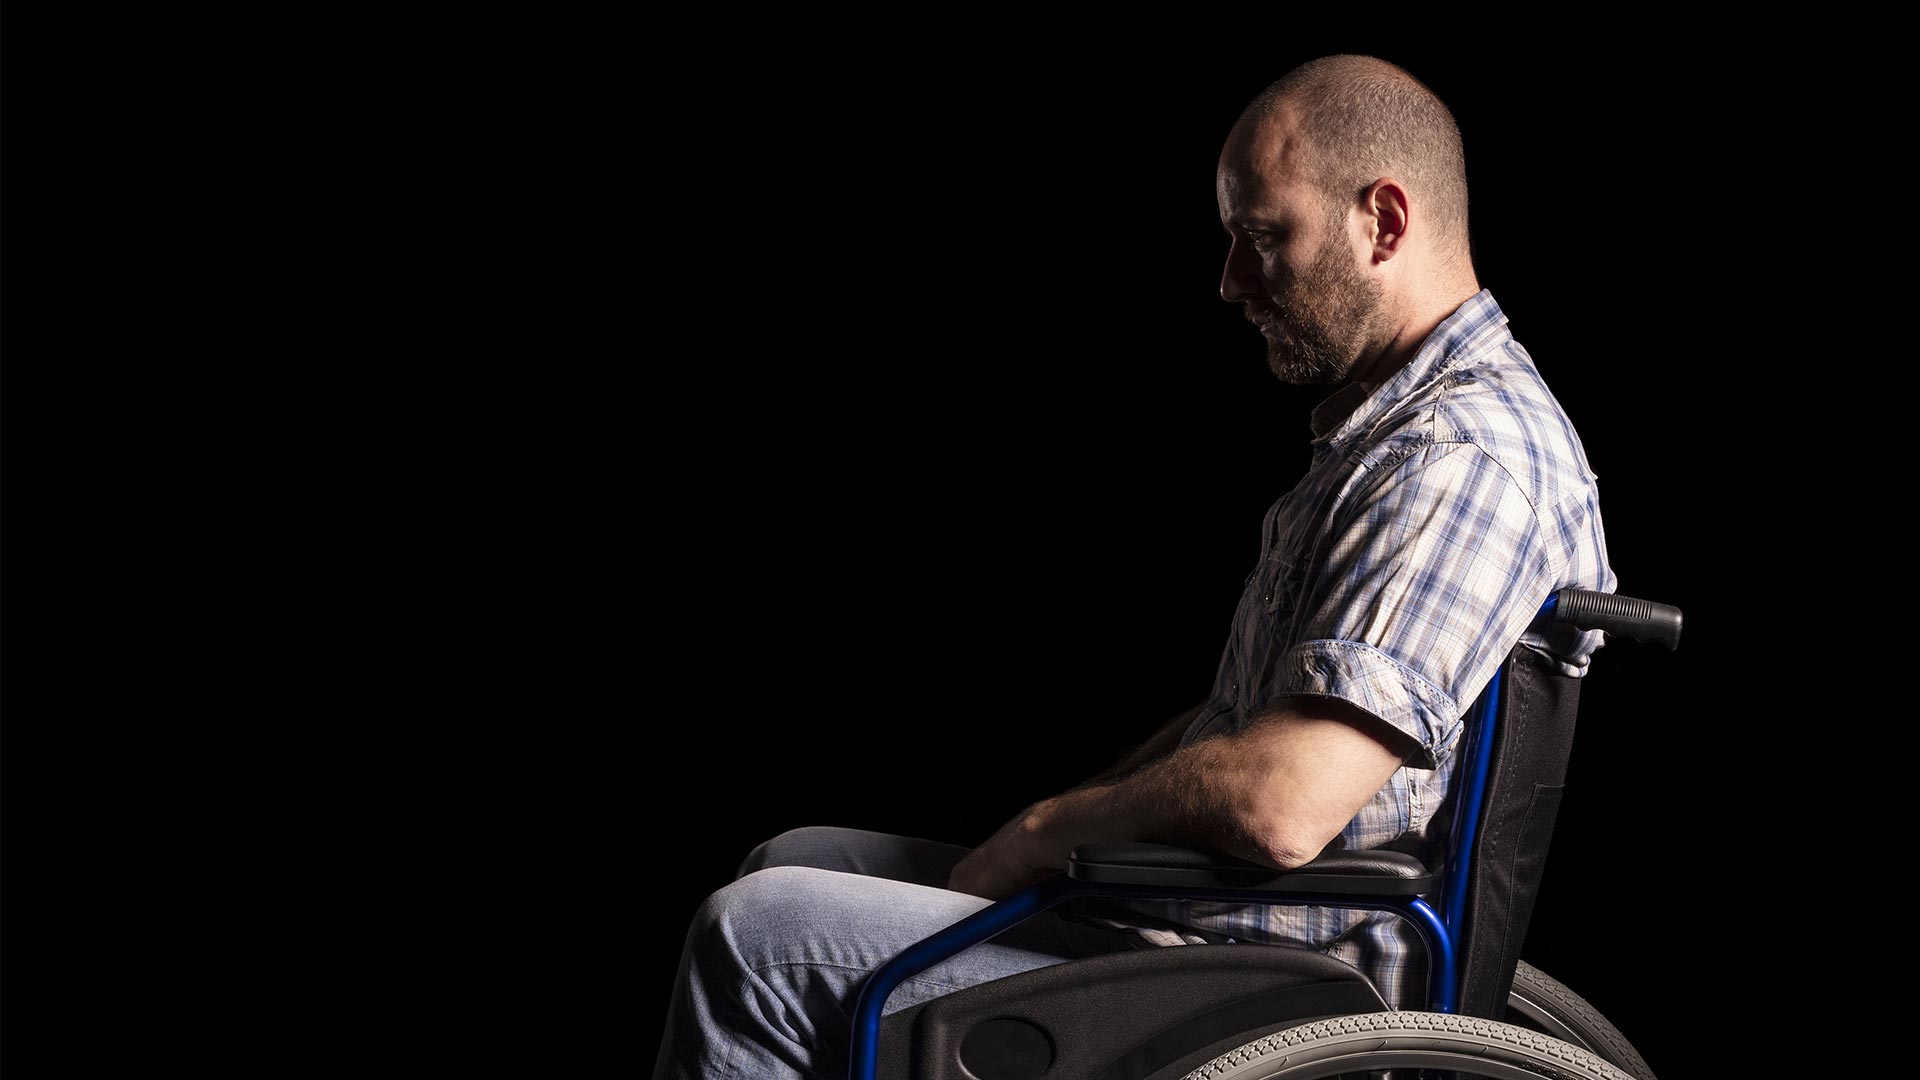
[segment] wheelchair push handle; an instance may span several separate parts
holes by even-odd
[[[1545,621],[1570,623],[1582,630],[1600,630],[1629,637],[1641,642],[1658,643],[1671,650],[1677,648],[1682,626],[1682,613],[1677,607],[1627,596],[1566,587],[1553,594],[1552,611],[1545,613]]]

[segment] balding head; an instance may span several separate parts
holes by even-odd
[[[1267,339],[1269,367],[1288,382],[1333,382],[1348,379],[1373,386],[1409,359],[1430,331],[1479,289],[1468,244],[1465,177],[1459,133],[1449,111],[1428,89],[1399,68],[1376,58],[1344,55],[1318,59],[1293,70],[1249,103],[1224,145],[1215,178],[1222,225],[1231,240],[1221,281],[1221,298],[1239,304]]]
[[[1378,179],[1391,176],[1403,183],[1417,207],[1424,208],[1429,248],[1437,260],[1455,270],[1471,270],[1463,142],[1451,111],[1434,93],[1402,68],[1369,56],[1335,55],[1302,64],[1265,89],[1243,111],[1238,127],[1265,133],[1285,110],[1288,126],[1300,144],[1288,150],[1314,189],[1330,202],[1328,211],[1343,211]]]

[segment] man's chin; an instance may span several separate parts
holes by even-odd
[[[1271,371],[1283,382],[1295,385],[1330,385],[1339,381],[1342,373],[1327,366],[1304,360],[1290,353],[1283,355],[1271,351],[1268,356],[1268,364]]]

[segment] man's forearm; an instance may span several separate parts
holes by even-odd
[[[1265,778],[1259,762],[1250,761],[1232,740],[1213,739],[1174,750],[1185,724],[1169,724],[1175,734],[1157,754],[1147,753],[1167,735],[1165,729],[1112,769],[1113,779],[1091,781],[1048,802],[1044,821],[1034,823],[1048,834],[1059,851],[1070,851],[1079,844],[1106,841],[1151,841],[1209,848],[1244,859],[1272,863],[1273,851],[1253,833],[1249,801],[1244,796]]]
[[[1092,842],[1137,840],[1197,846],[1277,867],[1294,867],[1314,858],[1402,763],[1412,746],[1342,701],[1302,698],[1235,733],[1188,744],[1116,781],[1079,788],[1037,805],[1031,830],[1060,867],[1073,847]]]
[[[1077,790],[1111,784],[1127,777],[1143,767],[1166,757],[1175,751],[1184,732],[1205,705],[1203,700],[1173,718],[1145,742],[1136,747],[1107,769],[1072,789]]]
[[[1417,746],[1409,737],[1341,699],[1308,696],[1290,700],[1235,730],[1180,747],[1112,781],[1084,785],[1034,804],[956,864],[948,888],[996,900],[1068,865],[1069,852],[1084,844],[1108,841],[1150,841],[1201,847],[1278,868],[1294,868],[1314,858],[1386,783]],[[1128,759],[1145,755],[1146,745]]]
[[[1177,749],[1128,772],[1124,779],[1099,783],[1094,781],[1031,805],[959,862],[950,876],[949,889],[998,900],[1050,873],[1066,869],[1071,851],[1082,844],[1106,841],[1146,840],[1206,847],[1251,860],[1270,861],[1270,857],[1248,833],[1232,792],[1252,781],[1237,771],[1246,768],[1244,757],[1227,750],[1229,739],[1216,738]],[[1166,734],[1165,729],[1110,771],[1117,772],[1142,757]],[[1212,783],[1202,782],[1202,774],[1212,770]],[[1178,742],[1178,723],[1168,724]]]

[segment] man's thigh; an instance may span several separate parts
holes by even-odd
[[[716,1004],[726,999],[736,1015],[717,1017],[723,1025],[737,1022],[743,1030],[772,1029],[786,1039],[836,1058],[845,1052],[854,1000],[865,977],[911,945],[989,905],[989,900],[938,888],[809,867],[784,866],[755,871],[714,893],[699,916],[702,953],[725,952],[726,962],[702,965],[737,983],[733,987],[714,987]],[[1052,912],[1044,912],[899,984],[882,1010],[888,1014],[970,986],[1071,959],[1138,947],[1126,934],[1058,919]]]
[[[855,997],[867,975],[911,945],[990,905],[990,900],[941,888],[954,864],[969,848],[859,830],[817,828],[790,831],[756,848],[733,883],[712,893],[696,914],[685,943],[680,980],[661,1056],[662,1076],[796,1075],[843,1069]],[[1081,957],[1146,946],[1133,935],[1059,918],[1045,911],[906,980],[889,996],[883,1012],[891,1013],[972,985]],[[869,873],[827,867],[856,867]]]
[[[753,871],[712,895],[702,916],[713,920],[742,962],[751,970],[764,971],[810,965],[824,972],[857,972],[862,977],[915,943],[991,905],[990,900],[928,884],[804,865],[779,865]],[[1064,960],[1142,947],[1134,935],[1068,920],[1046,910],[934,966],[900,987],[888,1001],[887,1012],[960,988]],[[930,877],[944,882],[952,863],[923,862],[936,870]]]
[[[882,878],[933,887],[944,887],[953,867],[971,850],[961,845],[860,829],[817,826],[791,829],[759,845],[744,859],[735,878],[763,869],[780,866],[804,866]]]
[[[848,910],[858,913],[865,898],[905,914],[924,912],[927,917],[889,938],[881,947],[891,949],[884,958],[992,903],[986,899],[944,890],[952,869],[971,849],[955,844],[859,829],[820,826],[791,829],[758,846],[741,865],[739,877],[774,867],[809,867],[915,885],[934,890],[932,894],[853,882],[835,883],[853,896],[829,896],[824,902],[830,906],[853,904]],[[1057,909],[1039,913],[974,948],[998,962],[995,946],[1022,956],[1041,954],[1055,961],[1148,946],[1135,935],[1058,916],[1082,908],[1081,901],[1069,901]]]

